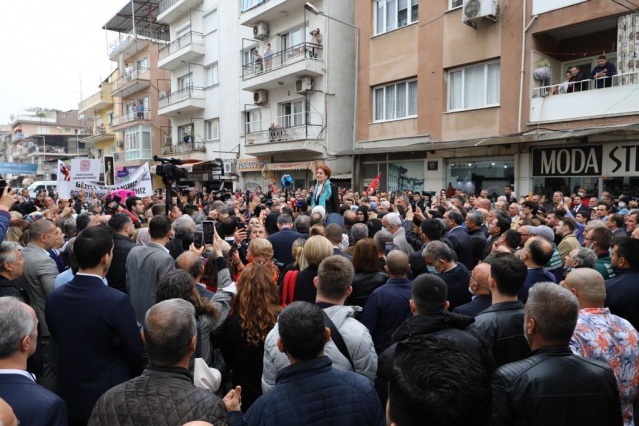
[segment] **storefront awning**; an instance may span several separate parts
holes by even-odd
[[[261,173],[272,172],[284,171],[303,170],[309,170],[314,171],[320,165],[324,164],[324,160],[316,160],[312,161],[297,162],[283,163],[270,163],[265,165]]]
[[[548,130],[536,132],[532,131],[524,134],[478,138],[469,140],[449,141],[431,141],[393,147],[392,152],[409,152],[448,149],[468,148],[519,143],[536,142],[546,142],[573,139],[579,138],[591,135],[612,134],[619,132],[626,132],[639,133],[639,123],[631,124],[584,129],[568,130]],[[345,151],[337,153],[336,156],[385,153],[389,151],[388,147],[383,148],[365,148]]]

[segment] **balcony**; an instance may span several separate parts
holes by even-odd
[[[185,62],[189,62],[205,54],[205,50],[202,33],[196,32],[189,32],[175,40],[161,49],[159,51],[158,67],[168,70],[174,70]]]
[[[240,24],[252,27],[260,21],[271,22],[296,10],[302,10],[306,0],[241,0],[241,7]]]
[[[205,107],[204,93],[202,88],[196,87],[188,87],[169,94],[163,97],[159,98],[158,105],[158,113],[161,115],[173,117],[183,113],[190,113],[195,111],[204,109]]]
[[[152,160],[152,153],[150,149],[137,149],[135,150],[130,150],[122,152],[115,153],[113,154],[114,158],[114,162],[118,163],[125,162],[143,160]]]
[[[147,109],[142,112],[138,112],[132,111],[120,116],[113,117],[112,128],[115,131],[128,127],[127,124],[132,123],[138,124],[141,121],[147,121],[151,119],[151,111]]]
[[[180,159],[193,159],[203,161],[207,159],[205,142],[195,142],[191,144],[181,142],[175,145],[167,145],[162,147],[162,156],[171,156]]]
[[[257,156],[264,154],[272,155],[289,152],[324,153],[324,145],[322,141],[323,117],[318,113],[297,113],[295,114],[278,117],[274,120],[263,120],[259,122],[251,122],[246,124],[245,133],[246,154]]]
[[[111,129],[111,126],[106,126],[103,124],[94,126],[91,135],[81,138],[82,142],[89,143],[94,143],[106,141],[114,139],[115,135]]]
[[[110,94],[110,86],[106,83],[102,83],[103,87],[100,91],[83,100],[79,105],[79,109],[78,113],[81,114],[86,111],[91,110],[101,110],[110,106],[113,104],[113,100]]]
[[[161,0],[159,4],[159,13],[158,11],[157,21],[161,23],[169,24],[192,9],[196,9],[196,6],[202,2],[202,0]]]
[[[298,78],[310,76],[321,76],[324,74],[323,51],[323,46],[311,43],[302,43],[285,50],[273,53],[270,57],[261,58],[242,66],[242,79],[241,86],[242,90],[251,91],[262,89],[268,90],[282,86],[278,83],[288,79],[289,83]]]
[[[131,33],[121,33],[117,39],[110,43],[108,48],[110,61],[118,61],[118,56],[122,54],[122,60],[126,61],[135,54],[147,48],[151,41],[149,40],[169,42],[169,33],[163,28],[161,27],[155,30],[150,30],[147,28],[136,28],[135,34]]]
[[[603,87],[602,81],[592,80],[585,80],[574,84],[583,86],[585,90],[569,93],[563,83],[554,85],[541,87],[533,89],[530,107],[529,123],[545,123],[588,119],[627,115],[636,115],[639,108],[638,97],[634,94],[639,88],[639,72],[632,72],[618,75],[611,77],[611,87]]]
[[[112,85],[112,96],[117,97],[128,97],[133,94],[146,89],[151,85],[150,76],[150,68],[138,68],[134,70],[115,81]]]

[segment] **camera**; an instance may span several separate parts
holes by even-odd
[[[162,177],[164,183],[168,182],[172,182],[187,178],[188,173],[185,168],[176,167],[183,164],[182,160],[171,158],[170,159],[159,157],[156,155],[152,157],[155,162],[160,162],[163,164],[156,166],[156,175]]]
[[[120,208],[121,197],[117,195],[112,195],[114,196],[105,198],[105,203],[103,209],[103,213],[105,214],[112,215],[116,213],[117,213],[119,206]]]

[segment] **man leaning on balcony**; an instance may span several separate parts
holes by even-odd
[[[612,77],[617,74],[616,66],[608,61],[604,55],[600,55],[598,59],[598,65],[592,71],[590,78],[595,80],[595,88],[600,89],[605,87],[607,88],[612,86]]]

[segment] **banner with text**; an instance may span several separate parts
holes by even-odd
[[[105,185],[95,182],[71,181],[71,168],[68,164],[58,160],[58,184],[57,188],[59,197],[69,198],[77,194],[80,189],[84,189],[88,196],[91,192],[95,192],[98,198],[105,196],[109,191],[126,190],[134,191],[139,197],[150,196],[153,194],[152,181],[149,164],[145,163],[139,167],[131,174],[121,179],[118,179],[114,185]]]
[[[100,160],[95,159],[83,158],[75,158],[71,160],[71,182],[80,181],[100,181]]]

